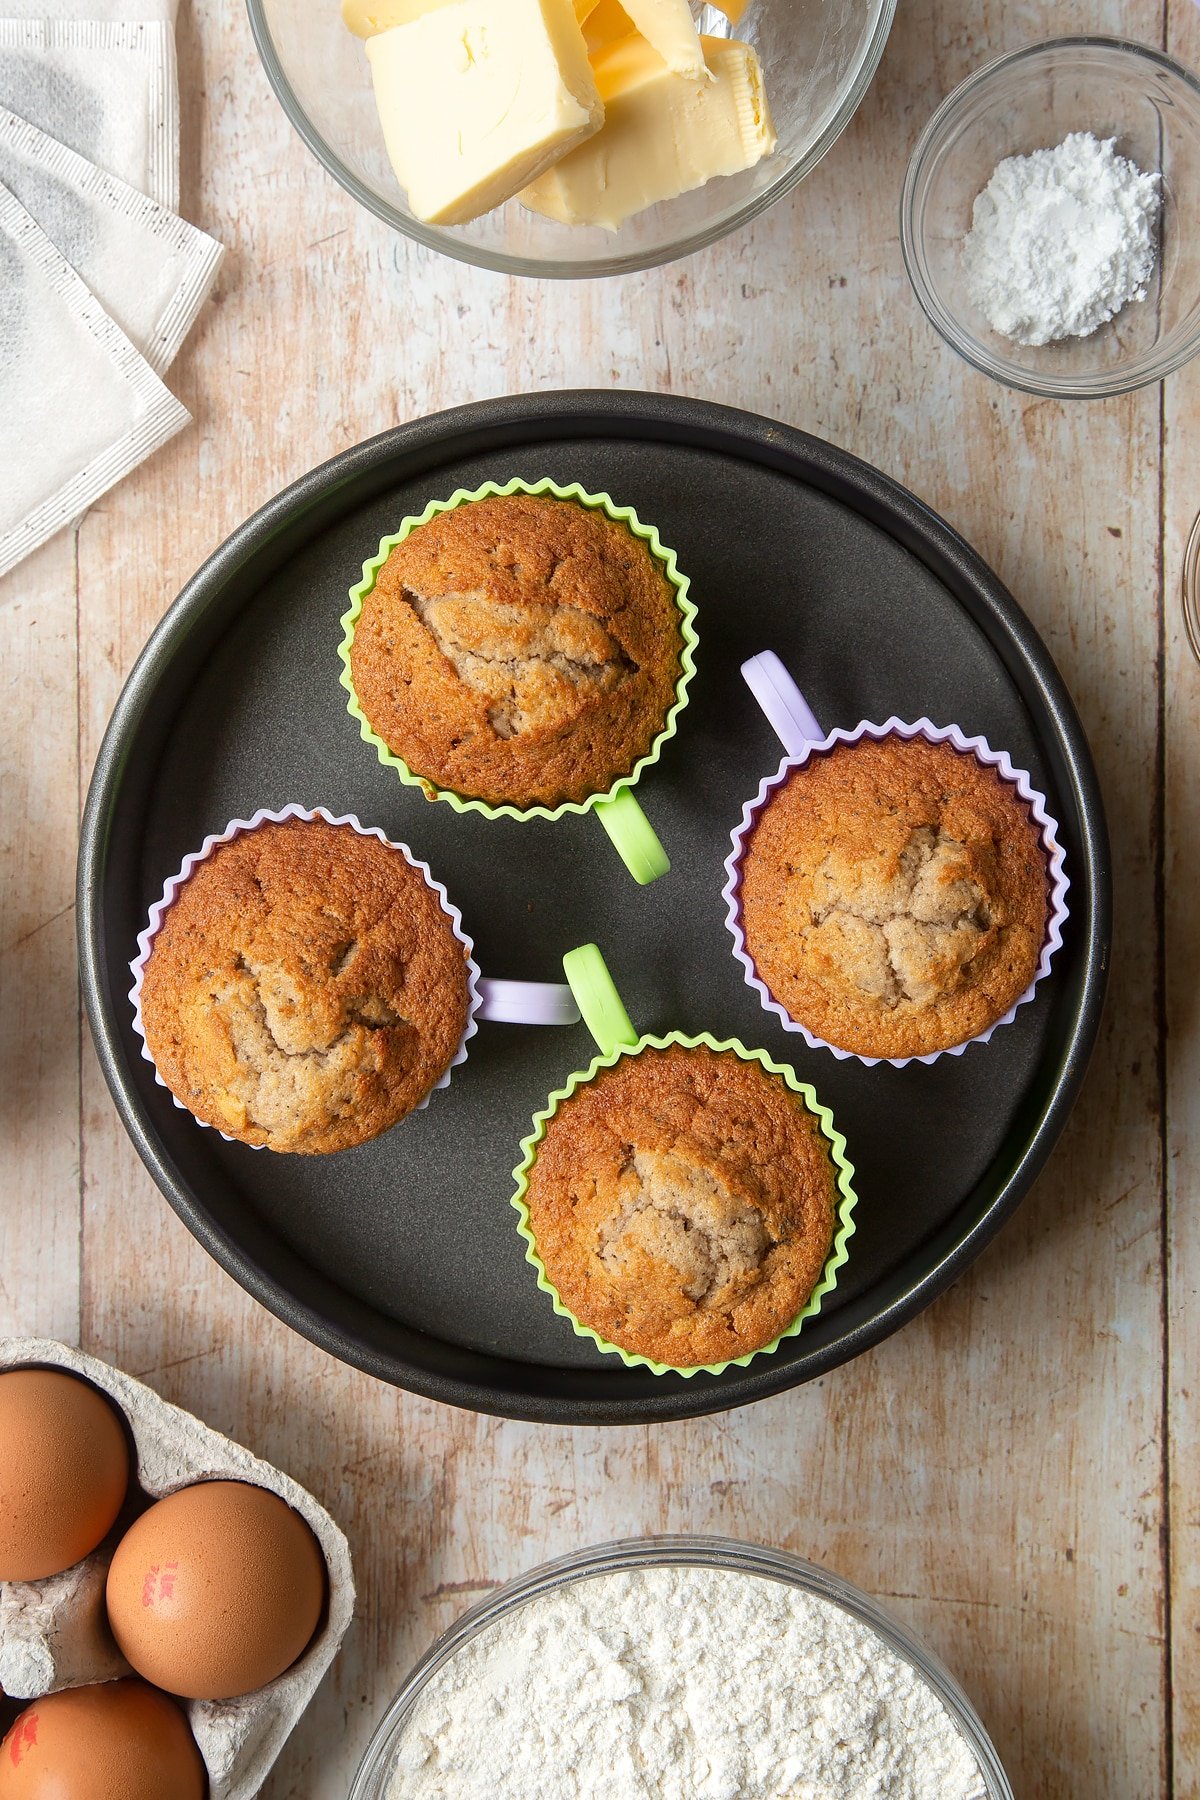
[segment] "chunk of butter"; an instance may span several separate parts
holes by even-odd
[[[366,38],[399,25],[410,23],[424,14],[457,2],[457,0],[341,0],[342,20],[355,35]],[[604,0],[572,0],[577,20],[581,26]],[[737,0],[728,0],[729,5],[737,4]]]
[[[367,38],[389,29],[406,24],[437,8],[455,3],[455,0],[341,0],[342,21],[357,36]]]
[[[751,167],[774,150],[776,141],[757,56],[751,47],[736,40],[701,39],[713,81],[703,85],[671,72],[640,37],[628,35],[592,58],[597,86],[606,111],[603,129],[541,175],[520,196],[526,207],[564,223],[600,225],[614,230],[632,213],[700,186],[714,176],[734,174]]]
[[[622,0],[622,5],[636,29],[659,55],[671,71],[699,80],[707,80],[708,74],[703,48],[687,0]]]
[[[583,23],[586,43],[591,54],[615,40],[628,35],[635,30],[632,21],[619,0],[598,0]]]
[[[572,0],[457,0],[366,40],[387,152],[415,216],[432,224],[462,224],[501,204],[599,129],[604,114]]]

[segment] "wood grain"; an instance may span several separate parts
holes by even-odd
[[[1184,634],[1180,599],[1183,559],[1191,524],[1200,507],[1200,490],[1195,453],[1200,417],[1200,367],[1195,362],[1164,386],[1164,512],[1162,680],[1164,744],[1164,837],[1161,896],[1165,930],[1158,997],[1166,1034],[1161,1064],[1166,1106],[1164,1140],[1167,1153],[1164,1216],[1169,1274],[1166,1467],[1170,1513],[1169,1627],[1173,1646],[1172,1737],[1174,1788],[1180,1797],[1200,1792],[1200,1685],[1196,1678],[1200,1637],[1200,1235],[1196,1204],[1200,1177],[1200,673]],[[1200,9],[1182,4],[1171,9],[1169,49],[1194,70],[1200,63]]]
[[[75,545],[67,533],[34,554],[0,586],[5,637],[0,724],[0,1151],[4,1196],[0,1238],[0,1316],[44,1321],[47,1334],[73,1339],[79,1332],[79,1007],[74,981],[74,820],[80,771],[77,712],[77,610]]]
[[[1197,1036],[1200,682],[1178,631],[1174,584],[1193,510],[1200,375],[1102,404],[1066,406],[1000,391],[943,348],[912,299],[899,254],[896,201],[906,155],[938,98],[986,55],[1054,30],[1106,29],[1161,43],[1165,18],[1158,0],[1042,5],[905,0],[879,78],[848,133],[810,179],[752,229],[677,267],[603,284],[524,284],[470,271],[403,243],[353,205],[312,162],[268,93],[242,12],[207,1],[180,19],[186,212],[231,247],[218,292],[170,377],[197,423],[0,588],[10,648],[3,746],[4,1161],[0,1215],[0,1328],[74,1336],[296,1474],[333,1509],[352,1537],[363,1602],[346,1651],[263,1791],[269,1800],[341,1800],[374,1721],[415,1655],[475,1597],[516,1572],[581,1544],[644,1530],[711,1530],[794,1548],[863,1583],[923,1633],[976,1699],[1020,1794],[1056,1800],[1134,1800],[1200,1793],[1197,1319],[1200,1044]],[[314,463],[396,421],[487,394],[574,385],[668,388],[785,417],[870,459],[930,501],[992,561],[1051,644],[1097,751],[1115,845],[1119,932],[1106,1023],[1085,1094],[1047,1171],[1012,1225],[963,1281],[902,1334],[821,1382],[745,1411],[684,1425],[605,1432],[540,1429],[459,1414],[384,1388],[322,1356],[253,1305],[192,1241],[140,1169],[78,1028],[68,912],[76,807],[108,713],[140,645],[186,576],[244,515]],[[1172,0],[1165,21],[1178,54],[1200,65],[1200,16],[1187,0]]]

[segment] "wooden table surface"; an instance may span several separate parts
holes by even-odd
[[[1200,1432],[1192,1377],[1200,1354],[1200,1030],[1200,677],[1182,635],[1177,593],[1186,532],[1200,502],[1200,361],[1165,384],[1104,403],[1064,405],[1004,391],[956,360],[920,315],[900,262],[896,205],[906,155],[936,102],[980,60],[1051,32],[1102,29],[1164,46],[1200,67],[1200,13],[1190,0],[903,0],[882,69],[854,124],[813,176],[752,229],[679,266],[603,284],[513,282],[429,256],[360,211],[310,158],[270,95],[240,6],[185,0],[179,26],[186,214],[230,247],[218,291],[169,377],[196,424],[0,585],[6,696],[0,723],[0,1330],[58,1335],[110,1359],[294,1474],[324,1501],[350,1533],[362,1602],[343,1654],[263,1791],[269,1799],[340,1800],[377,1716],[417,1652],[481,1592],[550,1556],[621,1533],[716,1531],[802,1551],[880,1595],[962,1677],[1021,1795],[1052,1800],[1127,1800],[1200,1794]],[[1083,1097],[1048,1168],[1015,1219],[964,1280],[904,1332],[823,1380],[755,1407],[685,1425],[604,1431],[537,1428],[459,1413],[401,1394],[341,1366],[268,1317],[199,1249],[146,1177],[114,1112],[80,1019],[72,907],[77,814],[103,727],[137,651],[190,572],[246,514],[316,462],[395,422],[487,394],[578,385],[665,388],[775,414],[865,456],[928,500],[994,564],[1049,643],[1081,710],[1100,768],[1116,852],[1117,941],[1106,1021]]]

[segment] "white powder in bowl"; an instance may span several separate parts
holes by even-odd
[[[706,1568],[656,1567],[596,1576],[537,1597],[467,1642],[429,1682],[407,1723],[390,1780],[387,1800],[986,1800],[987,1785],[962,1734],[934,1690],[872,1630],[835,1605],[769,1579]]]
[[[972,228],[963,245],[969,294],[995,331],[1022,345],[1041,346],[1063,338],[1088,336],[1133,300],[1144,300],[1156,261],[1156,225],[1160,206],[1159,175],[1145,173],[1115,150],[1115,139],[1101,141],[1090,133],[1071,133],[1055,148],[1003,159],[974,203]]]

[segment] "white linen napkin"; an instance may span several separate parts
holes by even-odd
[[[72,520],[188,422],[189,416],[13,194],[0,184],[0,575]]]
[[[132,21],[161,20],[174,27],[179,0],[4,0],[4,10],[7,16],[17,19],[77,19],[81,17],[99,21]]]
[[[135,189],[113,177],[7,109],[0,106],[0,178],[155,371],[160,376],[171,363],[213,284],[223,253],[221,245]]]
[[[164,21],[128,22],[0,18],[0,104],[173,212],[178,210],[179,164],[178,94],[174,34]]]

